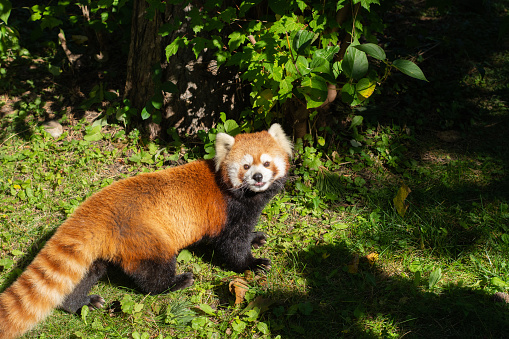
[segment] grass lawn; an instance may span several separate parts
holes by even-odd
[[[324,144],[310,139],[296,144],[296,154],[287,189],[273,199],[265,209],[257,228],[268,235],[268,243],[253,253],[272,259],[272,270],[265,274],[234,274],[213,263],[210,252],[202,248],[184,249],[178,259],[180,272],[193,271],[196,283],[188,289],[163,295],[143,295],[119,272],[111,272],[91,290],[107,300],[106,308],[73,316],[58,310],[22,338],[293,338],[308,338],[318,335],[324,338],[449,337],[506,338],[509,325],[509,304],[495,301],[497,292],[509,293],[509,146],[506,133],[509,128],[508,88],[509,66],[508,42],[498,35],[506,2],[495,1],[480,12],[455,6],[444,12],[410,6],[410,1],[398,1],[384,19],[389,25],[384,48],[391,52],[418,55],[429,84],[394,74],[377,97],[364,110],[335,107],[336,117],[364,117],[358,128],[361,146],[351,142],[352,130],[338,128],[324,137]],[[203,145],[171,145],[144,141],[136,130],[130,132],[107,121],[91,126],[97,115],[66,104],[59,85],[51,79],[31,76],[47,66],[47,58],[14,60],[4,68],[0,112],[0,292],[10,285],[69,214],[91,194],[121,178],[180,164],[203,156]],[[403,217],[395,210],[393,200],[404,183],[411,191],[405,201],[408,207]],[[44,131],[41,121],[58,118],[65,132],[56,140]],[[396,28],[402,17],[412,21],[403,32]]]

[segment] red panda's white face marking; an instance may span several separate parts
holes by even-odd
[[[275,124],[267,131],[256,133],[239,135],[235,138],[223,133],[219,133],[216,137],[216,154],[215,159],[217,172],[222,168],[228,180],[234,188],[244,187],[254,192],[261,192],[267,190],[275,180],[285,176],[289,167],[288,158],[292,152],[292,146],[279,125]]]
[[[242,181],[246,184],[249,189],[255,192],[265,191],[272,183],[275,177],[271,164],[272,162],[272,157],[267,154],[262,154],[259,158],[250,165],[243,165],[245,171],[242,177]]]
[[[285,167],[278,169],[278,173],[275,173],[273,169],[278,167],[273,162],[273,160],[271,156],[267,154],[263,154],[257,159],[250,154],[246,154],[242,158],[240,162],[228,165],[227,170],[229,179],[234,187],[246,187],[255,192],[260,192],[266,190],[272,183],[276,179],[283,176],[285,172]],[[280,159],[280,164],[285,162]]]

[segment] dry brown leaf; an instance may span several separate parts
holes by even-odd
[[[369,264],[369,265],[373,265],[378,259],[379,258],[379,254],[375,252],[373,252],[365,256],[366,259]]]
[[[244,273],[244,278],[248,281],[249,281],[253,280],[254,276],[254,273],[250,270],[245,270]]]
[[[235,305],[239,305],[244,301],[245,295],[249,288],[247,281],[243,278],[237,277],[229,283],[229,289],[231,293],[235,295]]]

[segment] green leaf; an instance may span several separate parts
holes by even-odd
[[[325,58],[317,56],[314,56],[309,65],[309,67],[312,71],[312,72],[329,74],[331,70],[330,64]]]
[[[239,319],[235,319],[231,324],[234,331],[237,332],[242,332],[244,331],[246,327],[246,323],[243,321]]]
[[[300,55],[297,59],[296,62],[296,67],[298,71],[301,75],[306,75],[310,73],[310,70],[308,61],[305,57]]]
[[[314,57],[320,57],[325,59],[329,62],[331,62],[335,54],[339,52],[340,48],[339,46],[328,46],[324,49],[316,50],[314,53]]]
[[[394,207],[395,205],[396,210],[401,217],[404,217],[409,206],[409,204],[405,201],[409,194],[410,194],[411,190],[405,183],[402,183],[396,195],[393,199]]]
[[[351,128],[361,125],[363,121],[363,116],[354,116],[352,120],[350,128]]]
[[[368,62],[367,58],[366,53],[358,49],[352,45],[347,48],[346,54],[342,62],[342,69],[347,76],[357,80],[363,77],[367,73],[368,69]]]
[[[178,262],[186,263],[190,261],[192,259],[192,255],[190,251],[185,249],[181,251],[178,256],[177,259]]]
[[[257,325],[257,329],[263,334],[267,335],[271,333],[270,332],[268,325],[264,322],[259,322]]]
[[[279,84],[279,89],[278,93],[281,101],[291,96],[292,90],[293,90],[293,86],[291,80],[287,78],[284,78]]]
[[[142,158],[140,153],[135,153],[130,157],[129,156],[128,160],[135,163],[140,163]]]
[[[408,60],[398,59],[393,62],[393,66],[399,70],[403,73],[414,78],[425,81],[428,81],[425,76],[421,69],[414,63]]]
[[[164,102],[162,93],[160,92],[158,93],[157,93],[151,98],[151,102],[152,106],[156,109],[161,109],[163,105]]]
[[[12,5],[10,1],[8,0],[0,0],[0,19],[6,23],[7,24],[10,14],[12,7]]]
[[[42,29],[47,28],[52,29],[59,26],[63,24],[64,23],[60,20],[50,15],[46,16],[44,16],[41,21],[41,27]]]
[[[430,289],[432,289],[439,281],[442,277],[442,272],[440,267],[431,272],[428,282],[429,288]]]
[[[49,64],[48,65],[48,71],[55,77],[60,75],[61,71],[60,67]]]
[[[355,94],[355,86],[349,83],[348,83],[344,85],[341,90],[341,97],[342,101],[346,103],[351,105],[354,101],[356,99]]]
[[[94,126],[88,127],[84,130],[86,130],[86,134],[83,138],[87,141],[97,141],[102,139],[103,137],[102,133],[101,132],[102,127],[101,125],[98,125]]]
[[[304,50],[311,44],[315,37],[315,34],[312,32],[304,30],[298,30],[293,38],[292,45],[293,50],[299,54],[304,54]]]
[[[372,95],[376,87],[376,81],[373,81],[368,78],[363,78],[359,80],[359,81],[356,85],[356,90],[357,96],[360,101],[363,101],[368,98]]]
[[[246,39],[246,35],[241,33],[237,31],[235,31],[228,36],[229,40],[228,44],[230,51],[237,50],[235,49],[239,48],[242,43],[244,43],[245,39]]]
[[[84,305],[81,309],[81,313],[80,311],[81,317],[82,319],[85,324],[87,324],[87,317],[89,312],[89,308],[88,305]]]
[[[142,109],[141,116],[141,118],[144,120],[148,119],[151,115],[146,106]]]
[[[509,288],[509,284],[503,280],[498,277],[494,277],[492,278],[491,278],[490,282],[493,286],[497,287],[498,290],[503,291]]]
[[[368,11],[370,11],[370,5],[373,4],[378,4],[379,6],[379,0],[354,0],[353,2],[354,4],[361,3],[362,7],[366,9]]]
[[[15,256],[20,256],[24,254],[25,253],[19,250],[13,250],[12,249],[11,254]]]
[[[377,45],[372,43],[367,43],[365,44],[352,46],[355,48],[364,52],[374,58],[380,60],[384,60],[386,59],[386,55],[383,49]]]
[[[272,89],[266,89],[262,91],[256,99],[253,105],[255,105],[252,107],[264,107],[268,109],[272,106],[273,102],[273,98],[274,96],[271,90]]]
[[[205,326],[208,320],[207,317],[197,317],[193,319],[192,318],[191,325],[194,330],[202,330]]]
[[[0,259],[0,266],[4,267],[4,269],[9,269],[14,263],[15,262],[11,259],[7,258],[2,258],[4,259]]]
[[[200,309],[207,314],[213,316],[217,315],[210,305],[206,304],[200,304]]]
[[[197,37],[193,39],[189,42],[193,44],[192,49],[195,55],[196,59],[198,59],[199,55],[207,46],[208,40],[204,38],[200,37]]]
[[[177,37],[176,39],[165,48],[166,56],[167,61],[169,58],[177,53],[179,48],[187,45],[188,41],[187,37]]]
[[[301,83],[302,87],[298,88],[299,92],[305,96],[307,100],[307,108],[313,108],[318,107],[326,100],[328,93],[328,89],[326,81],[322,77],[316,76],[311,76],[303,79]]]
[[[237,122],[233,120],[229,119],[224,122],[224,126],[225,132],[233,136],[240,133],[240,128]]]
[[[420,261],[417,260],[412,262],[409,265],[409,270],[414,273],[418,271],[422,270],[422,266]]]
[[[246,320],[252,322],[258,319],[258,318],[260,314],[261,313],[260,308],[256,307],[252,309],[251,309],[244,313],[245,317],[246,315]]]
[[[139,303],[135,303],[134,307],[133,311],[134,309],[134,313],[136,313],[141,312],[142,308],[143,310],[144,304]]]
[[[151,115],[152,121],[152,122],[159,125],[162,121],[162,116],[161,111],[157,110]]]
[[[286,74],[289,76],[297,76],[297,71],[298,73],[296,66],[292,61],[293,60],[288,60],[286,64],[285,63]]]
[[[336,62],[335,62],[332,67],[333,71],[333,77],[336,78],[341,74],[342,70],[342,62],[340,61]]]
[[[317,170],[322,166],[322,162],[319,157],[318,157],[314,156],[316,157],[305,158],[302,164],[312,170]]]

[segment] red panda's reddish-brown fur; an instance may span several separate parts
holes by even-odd
[[[172,288],[185,288],[193,283],[192,274],[187,273],[174,277],[175,258],[179,250],[204,239],[212,239],[219,253],[234,270],[241,270],[248,267],[270,266],[270,260],[253,258],[250,249],[251,245],[263,245],[265,238],[260,232],[251,233],[261,211],[268,200],[282,188],[289,167],[288,158],[291,153],[291,145],[279,125],[273,125],[269,131],[238,135],[235,139],[225,134],[218,134],[215,160],[202,160],[152,173],[142,174],[116,182],[91,196],[61,225],[32,262],[15,282],[0,295],[0,339],[14,338],[27,331],[44,318],[57,306],[73,312],[85,305],[100,307],[105,302],[98,296],[88,296],[88,290],[104,272],[106,263],[119,265],[126,273],[134,277],[147,293],[159,293]],[[273,177],[268,178],[263,190],[253,186],[254,193],[246,193],[245,180],[245,169],[241,164],[247,153],[252,159],[252,167],[260,162],[261,154],[268,154],[273,161],[264,164]],[[238,169],[238,178],[230,178],[232,165],[234,169]],[[240,179],[242,185],[235,188],[232,182]]]

